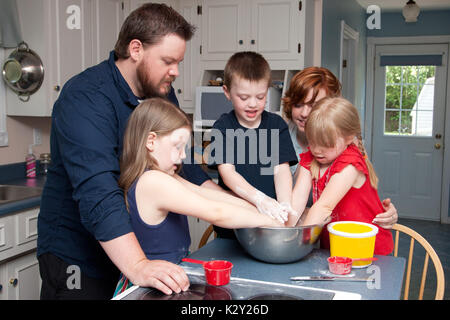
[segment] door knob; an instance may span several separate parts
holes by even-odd
[[[9,281],[11,285],[15,287],[17,285],[18,281],[18,279],[16,278],[11,278],[13,279],[9,279],[11,280]]]
[[[437,143],[435,145],[435,149],[440,149],[441,148],[441,144]]]

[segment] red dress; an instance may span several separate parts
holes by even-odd
[[[332,220],[329,222],[342,221],[357,221],[361,222],[372,223],[372,221],[378,213],[385,212],[376,190],[371,186],[367,166],[363,157],[359,149],[354,144],[350,144],[334,161],[322,176],[317,180],[313,178],[313,201],[316,202],[329,180],[334,174],[338,173],[351,164],[365,175],[366,179],[365,183],[359,189],[352,187],[335,207],[332,213]],[[382,255],[386,255],[391,253],[393,249],[393,239],[390,231],[377,225],[379,231],[376,237],[374,254]],[[310,170],[310,165],[313,159],[312,152],[308,151],[300,155],[300,165]],[[329,235],[325,225],[321,235],[321,248],[329,248]]]

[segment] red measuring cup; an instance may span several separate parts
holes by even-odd
[[[330,272],[341,275],[347,274],[351,272],[352,266],[352,262],[355,261],[375,261],[378,259],[376,258],[360,258],[354,259],[347,257],[332,256],[327,259],[329,267]]]
[[[224,260],[220,260],[204,261],[188,258],[183,258],[182,261],[187,262],[199,264],[203,265],[204,270],[207,283],[211,285],[218,286],[225,285],[229,283],[231,274],[231,270],[233,266],[231,262]]]

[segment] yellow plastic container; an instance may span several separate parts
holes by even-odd
[[[328,224],[327,228],[329,233],[330,243],[330,256],[337,256],[348,257],[353,259],[360,258],[369,258],[373,257],[376,236],[378,232],[378,228],[371,224],[353,221],[339,221]],[[358,268],[366,267],[372,263],[371,261],[353,261],[353,267]]]

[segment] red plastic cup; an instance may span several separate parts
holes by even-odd
[[[203,264],[206,279],[208,284],[216,286],[219,286],[228,284],[230,280],[231,272],[233,265],[231,262],[223,260],[215,260],[213,261],[208,261]]]
[[[346,257],[332,256],[327,259],[329,267],[330,272],[334,274],[344,275],[350,273],[352,268],[352,259],[348,257]]]

